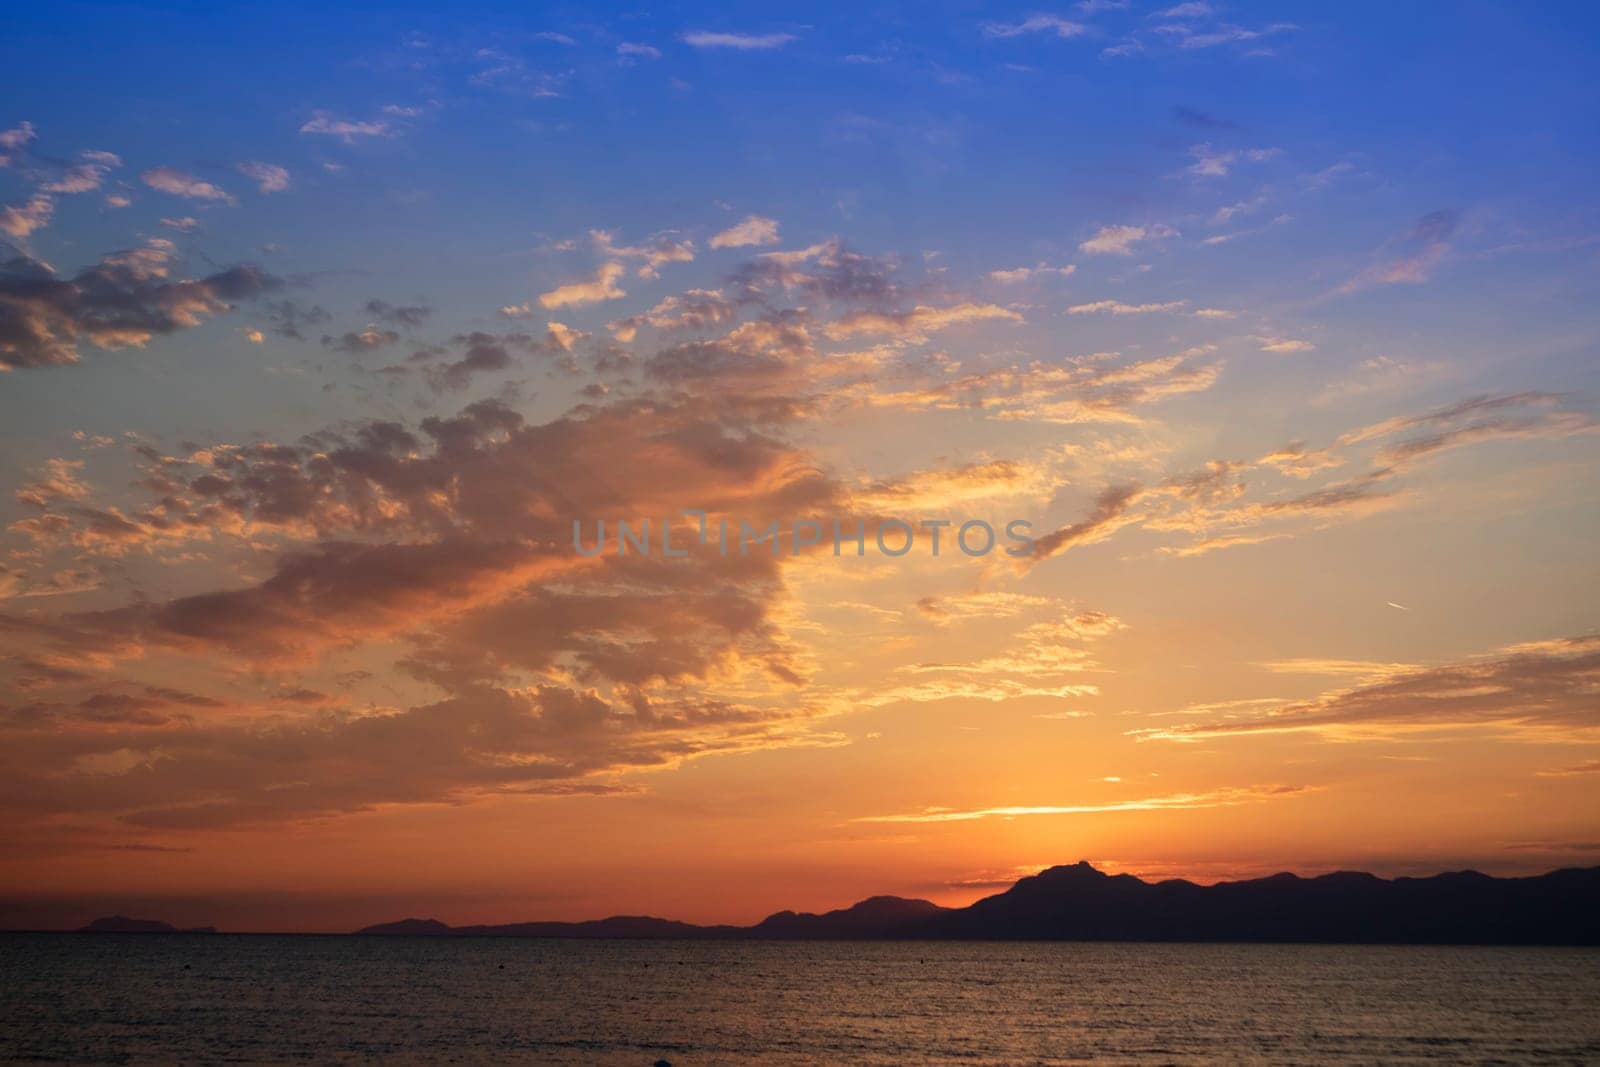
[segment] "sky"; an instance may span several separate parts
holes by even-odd
[[[1600,862],[1600,433],[1598,17],[1584,5],[1326,6],[1088,1],[1061,5],[658,6],[252,7],[59,4],[8,13],[0,75],[0,926],[73,926],[110,911],[244,930],[339,930],[414,914],[462,923],[642,913],[735,923],[892,892],[959,905],[1058,862],[1200,881],[1357,868],[1394,876],[1468,867],[1509,875]],[[686,511],[781,536],[723,553]],[[616,523],[649,520],[654,551],[617,552]],[[964,523],[988,523],[995,549],[970,556],[952,541]],[[832,523],[867,539],[834,552]]]

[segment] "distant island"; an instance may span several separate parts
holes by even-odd
[[[1530,878],[1496,878],[1471,870],[1426,877],[1385,879],[1363,872],[1340,872],[1307,879],[1287,872],[1264,878],[1205,886],[1179,879],[1149,883],[1131,875],[1108,875],[1082,862],[1048,869],[964,908],[945,908],[925,900],[880,896],[825,914],[778,912],[752,926],[704,926],[646,916],[620,916],[580,922],[545,921],[453,927],[433,919],[410,919],[364,927],[356,934],[376,936],[710,939],[1034,940],[1176,942],[1214,941],[1409,944],[1600,945],[1600,867],[1563,869]]]
[[[160,920],[128,918],[120,914],[96,919],[80,929],[81,933],[125,933],[158,934],[199,933],[212,934],[217,932],[215,927],[210,926],[190,928],[179,928]]]

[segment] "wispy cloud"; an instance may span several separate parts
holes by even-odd
[[[1105,313],[1116,315],[1134,315],[1176,311],[1184,307],[1187,302],[1182,300],[1156,303],[1148,303],[1135,305],[1113,300],[1102,300],[1068,307],[1067,312],[1074,315]]]
[[[1033,267],[1022,267],[990,271],[988,276],[990,280],[1004,284],[1018,283],[1041,277],[1068,277],[1076,272],[1076,265],[1072,264],[1058,267],[1040,263]]]
[[[1021,321],[1022,316],[1016,312],[997,305],[969,302],[945,307],[918,306],[907,312],[888,312],[868,311],[853,313],[829,324],[824,331],[829,338],[838,339],[861,335],[890,335],[909,340],[921,339],[931,333],[957,326],[976,323],[988,320]]]
[[[1079,244],[1078,249],[1087,254],[1102,254],[1131,255],[1135,246],[1143,242],[1178,237],[1178,232],[1170,227],[1157,224],[1149,226],[1116,225],[1102,227],[1090,238]]]
[[[1460,662],[1431,667],[1363,664],[1351,665],[1351,672],[1370,679],[1352,688],[1334,690],[1312,700],[1286,703],[1266,712],[1232,720],[1207,720],[1182,726],[1133,731],[1143,739],[1188,740],[1300,731],[1347,737],[1381,737],[1400,732],[1477,729],[1527,733],[1536,737],[1595,737],[1600,730],[1600,714],[1594,699],[1594,681],[1600,673],[1600,636],[1588,635],[1524,643]]]
[[[1015,23],[987,22],[982,25],[982,33],[989,38],[1010,38],[1025,35],[1043,33],[1065,39],[1080,36],[1087,32],[1087,26],[1055,15],[1045,14],[1035,14]]]
[[[1281,148],[1218,149],[1207,143],[1191,147],[1190,152],[1195,161],[1188,169],[1189,174],[1199,177],[1220,177],[1228,175],[1238,162],[1265,162],[1281,154]]]
[[[1340,295],[1353,293],[1373,286],[1393,284],[1417,284],[1428,280],[1437,266],[1451,251],[1451,238],[1458,226],[1458,217],[1453,211],[1441,210],[1426,215],[1406,234],[1381,249],[1376,263],[1357,274],[1334,291]]]
[[[929,808],[919,812],[859,817],[853,821],[868,823],[932,823],[963,822],[994,818],[1013,818],[1039,816],[1082,815],[1127,812],[1214,808],[1232,806],[1303,794],[1309,791],[1309,787],[1298,785],[1233,788],[1193,793],[1181,793],[1112,802],[1085,804],[1024,806],[1003,806],[969,809]]]
[[[709,242],[711,248],[718,249],[770,245],[780,243],[779,224],[776,220],[751,214],[737,224],[714,235]]]
[[[290,187],[290,174],[284,167],[259,161],[245,161],[237,164],[236,168],[241,174],[257,183],[258,192],[264,195],[284,191]]]
[[[794,34],[780,32],[763,34],[753,34],[707,31],[690,31],[683,34],[681,40],[693,47],[703,49],[728,49],[742,51],[761,51],[778,49],[798,39]]]

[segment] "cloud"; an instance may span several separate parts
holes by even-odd
[[[621,263],[611,262],[600,266],[592,279],[560,286],[538,297],[539,304],[546,309],[570,306],[580,306],[624,297],[627,293],[615,284],[625,274],[625,269]]]
[[[337,137],[346,144],[354,144],[359,138],[390,137],[395,133],[389,124],[380,120],[370,121],[357,121],[340,119],[325,111],[318,111],[300,127],[300,134]]]
[[[1267,200],[1265,196],[1258,196],[1249,200],[1236,202],[1219,208],[1212,214],[1209,224],[1213,226],[1224,225],[1241,216],[1253,213],[1266,204]],[[1221,239],[1209,238],[1205,243],[1220,243],[1238,235],[1230,235]]]
[[[1090,512],[1085,518],[1056,530],[1034,541],[1031,557],[1033,561],[1043,561],[1074,547],[1104,540],[1121,528],[1137,520],[1130,512],[1144,491],[1136,484],[1108,487],[1097,497]]]
[[[1165,546],[1157,550],[1165,556],[1190,557],[1229,547],[1264,543],[1290,535],[1286,530],[1255,531],[1266,523],[1308,520],[1319,525],[1376,513],[1403,502],[1405,493],[1390,486],[1400,467],[1391,462],[1349,479],[1289,495],[1252,499],[1241,473],[1252,466],[1278,467],[1283,473],[1302,479],[1343,461],[1337,457],[1311,453],[1299,443],[1253,464],[1215,459],[1199,469],[1143,486],[1131,484],[1106,488],[1096,500],[1088,516],[1035,541],[1031,564],[1077,545],[1101,542],[1125,527],[1136,526],[1155,532],[1182,532],[1199,535],[1195,541],[1185,546]]]
[[[1460,222],[1453,211],[1441,210],[1426,214],[1408,233],[1386,245],[1379,253],[1379,261],[1359,273],[1335,290],[1336,295],[1345,295],[1378,285],[1397,284],[1418,284],[1428,280],[1437,266],[1451,251],[1450,239]]]
[[[1279,34],[1296,31],[1299,27],[1291,23],[1273,23],[1258,29],[1251,29],[1233,24],[1217,24],[1205,30],[1196,30],[1193,25],[1177,24],[1156,27],[1156,32],[1175,38],[1182,50],[1191,50],[1216,47],[1220,45],[1253,42]]]
[[[1308,341],[1299,339],[1272,337],[1261,337],[1256,339],[1261,343],[1261,350],[1278,354],[1301,353],[1315,350],[1316,345]]]
[[[1556,439],[1595,432],[1596,424],[1590,416],[1577,412],[1552,410],[1561,398],[1555,394],[1527,390],[1521,393],[1477,396],[1415,416],[1399,416],[1343,434],[1337,443],[1342,447],[1415,431],[1426,431],[1385,446],[1377,455],[1380,463],[1399,465],[1453,448],[1492,439]]]
[[[666,767],[703,754],[837,741],[808,725],[824,709],[794,693],[806,667],[781,630],[782,560],[762,554],[726,557],[690,544],[688,558],[580,557],[570,549],[572,516],[672,515],[688,501],[735,515],[847,514],[847,501],[809,456],[783,441],[777,408],[663,399],[587,406],[553,422],[530,424],[503,403],[479,400],[450,417],[428,416],[412,427],[381,419],[329,428],[295,442],[215,443],[167,456],[144,444],[135,451],[149,506],[103,505],[71,461],[48,466],[32,483],[30,511],[58,518],[85,553],[112,536],[130,549],[170,544],[185,554],[212,540],[248,536],[267,577],[231,578],[191,593],[53,618],[0,614],[0,639],[14,658],[52,666],[41,687],[98,684],[108,695],[87,705],[74,693],[0,707],[0,799],[11,811],[59,812],[173,829],[297,821],[387,804],[457,802],[492,793],[603,793],[619,788],[610,776],[621,770]],[[109,670],[157,658],[268,671],[281,694],[316,687],[290,680],[357,648],[363,658],[394,656],[400,685],[440,691],[400,706],[339,698],[308,703],[287,696],[198,718],[175,699],[111,686]],[[71,728],[90,714],[117,719],[88,732]],[[526,342],[466,335],[463,345]],[[613,463],[616,455],[648,456],[648,462]]]
[[[702,395],[718,397],[769,398],[783,404],[795,404],[797,396],[812,388],[828,369],[817,360],[810,331],[795,317],[780,314],[741,324],[720,338],[676,344],[655,353],[645,364],[646,374],[654,381]],[[612,324],[615,337],[628,337],[626,323]]]
[[[264,302],[262,312],[270,322],[270,332],[278,336],[304,342],[307,338],[303,328],[324,325],[332,320],[332,316],[326,309],[316,305],[304,307],[290,300]]]
[[[618,44],[616,51],[617,55],[625,59],[643,58],[654,59],[660,59],[662,54],[659,49],[649,45],[640,43],[623,42]]]
[[[947,700],[962,700],[998,703],[1024,699],[1075,700],[1099,693],[1095,685],[1036,683],[1009,678],[958,678],[940,678],[909,684],[889,686],[869,692],[848,692],[844,698],[850,708],[877,708],[902,703],[929,703]]]
[[[1336,737],[1380,737],[1413,731],[1489,730],[1541,737],[1593,738],[1600,729],[1600,708],[1594,701],[1594,681],[1600,674],[1600,636],[1588,635],[1523,643],[1459,662],[1430,667],[1387,669],[1374,681],[1331,691],[1309,701],[1289,702],[1245,719],[1205,721],[1138,733],[1148,739],[1187,740],[1294,731],[1313,732]]]
[[[681,295],[666,297],[647,312],[609,323],[608,328],[616,339],[623,343],[632,343],[640,327],[647,325],[663,331],[695,329],[702,330],[730,323],[739,316],[738,307],[719,290],[692,289]]]
[[[1178,232],[1170,227],[1158,224],[1147,227],[1139,226],[1106,226],[1097,231],[1095,235],[1079,244],[1078,249],[1087,254],[1102,254],[1131,255],[1135,245],[1150,240],[1164,239],[1178,236]]]
[[[1264,162],[1281,154],[1281,148],[1216,149],[1207,143],[1190,147],[1190,153],[1196,160],[1188,169],[1188,173],[1201,177],[1218,177],[1228,175],[1235,164],[1241,161]]]
[[[265,195],[286,190],[291,182],[289,172],[281,166],[258,161],[244,161],[235,165],[238,172],[257,183],[258,192]]]
[[[1510,418],[1487,418],[1459,425],[1437,433],[1420,436],[1397,442],[1380,450],[1378,456],[1380,461],[1399,465],[1446,450],[1488,440],[1505,439],[1556,439],[1595,432],[1596,424],[1588,415],[1576,412],[1550,412],[1541,415]]]
[[[1160,550],[1161,554],[1181,558],[1191,558],[1226,548],[1255,545],[1267,543],[1288,537],[1288,533],[1273,533],[1247,534],[1232,534],[1209,537],[1180,546],[1163,546]]]
[[[637,273],[640,278],[653,279],[659,277],[659,268],[668,263],[689,262],[696,258],[692,241],[677,239],[671,232],[658,234],[642,245],[629,246],[617,245],[611,232],[600,230],[591,230],[589,235],[602,256],[613,259],[639,259],[644,261]]]
[[[1054,15],[1036,14],[1015,23],[985,22],[982,27],[983,34],[988,37],[1002,39],[1038,33],[1049,33],[1066,40],[1087,33],[1087,26]]]
[[[1118,364],[1112,354],[1102,354],[1054,363],[1039,362],[964,375],[902,390],[887,389],[879,382],[862,389],[861,402],[869,406],[915,410],[958,410],[982,412],[995,419],[1045,423],[1073,424],[1095,422],[1134,423],[1140,420],[1133,410],[1165,398],[1208,389],[1217,379],[1219,364],[1197,362],[1214,349],[1204,346],[1177,354]]]
[[[40,474],[36,475],[33,481],[25,483],[12,494],[19,503],[42,509],[62,500],[82,500],[89,495],[91,489],[80,480],[80,473],[84,466],[84,461],[56,458],[47,460]]]
[[[478,67],[469,79],[472,85],[517,97],[532,99],[550,99],[559,97],[572,71],[552,72],[530,68],[522,57],[497,48],[487,47],[477,49],[470,57]]]
[[[917,601],[917,610],[926,617],[941,624],[972,619],[986,619],[1011,617],[1036,608],[1048,606],[1052,603],[1048,598],[1027,594],[993,591],[941,596],[924,596]]]
[[[42,192],[71,195],[93,191],[101,187],[111,168],[120,164],[120,159],[111,153],[85,153],[85,157],[92,157],[88,161],[63,168],[59,176],[42,184],[40,188]]]
[[[1100,301],[1071,306],[1067,309],[1069,314],[1089,314],[1107,312],[1116,315],[1143,314],[1176,311],[1185,306],[1188,302],[1183,300],[1160,303],[1151,303],[1132,305],[1113,300]]]
[[[1076,272],[1076,266],[1072,264],[1060,267],[1054,267],[1041,263],[1033,267],[1022,267],[990,271],[988,276],[990,280],[1005,284],[1024,282],[1036,277],[1049,275],[1066,278]]]
[[[996,459],[914,471],[891,478],[873,480],[853,493],[854,502],[865,510],[901,514],[914,512],[935,513],[949,512],[982,500],[1033,498],[1048,494],[1054,487],[1053,475],[1042,465],[1003,459]],[[955,532],[946,531],[941,544],[953,552]]]
[[[217,186],[169,166],[158,166],[141,173],[141,180],[150,188],[173,195],[190,199],[234,203],[233,197]]]
[[[570,352],[574,344],[588,335],[557,322],[549,322],[543,338],[537,339],[526,333],[498,335],[477,331],[452,338],[452,343],[462,349],[462,356],[453,362],[427,368],[425,374],[428,384],[437,392],[453,391],[465,388],[473,377],[479,373],[504,371],[515,364],[517,357],[514,353],[558,355]]]
[[[1536,772],[1540,777],[1580,777],[1592,775],[1600,775],[1600,759],[1590,759],[1577,764],[1555,769],[1543,770]]]
[[[377,299],[371,299],[364,306],[365,312],[376,320],[413,328],[421,326],[432,314],[432,308],[422,303],[396,305]]]
[[[1272,466],[1293,477],[1305,479],[1320,471],[1342,465],[1346,460],[1330,451],[1309,449],[1305,441],[1296,440],[1256,460],[1259,465]]]
[[[1019,322],[1023,319],[1018,313],[997,305],[968,302],[946,307],[918,306],[907,312],[864,311],[851,313],[825,326],[824,333],[831,339],[841,339],[861,335],[891,335],[910,342],[923,339],[930,333],[961,325],[994,320]]]
[[[776,220],[751,214],[738,224],[720,232],[711,238],[709,244],[714,249],[769,245],[779,243],[779,225]]]
[[[54,211],[54,201],[48,196],[34,195],[25,203],[0,206],[0,231],[14,238],[23,239],[47,225]]]
[[[1308,787],[1296,785],[1231,788],[1195,793],[1183,793],[1092,804],[1009,806],[969,809],[931,808],[912,813],[860,817],[853,821],[872,823],[935,823],[972,821],[990,818],[1012,818],[1038,816],[1078,815],[1141,811],[1203,809],[1226,807],[1302,794],[1308,791]]]
[[[920,662],[900,668],[901,673],[920,675],[937,675],[959,679],[979,680],[997,677],[1012,679],[1012,683],[1034,685],[1056,683],[1064,677],[1088,671],[1102,672],[1104,668],[1094,659],[1092,644],[1127,627],[1114,616],[1098,611],[1068,611],[1053,618],[1028,624],[1012,637],[1004,651],[994,655],[966,661]],[[1067,687],[1070,696],[1088,696],[1097,693],[1096,686],[1080,685]],[[895,699],[935,699],[926,695],[909,698],[896,688]],[[1025,695],[1038,695],[1047,691],[1032,689]],[[992,695],[987,699],[1008,699],[1008,695]]]
[[[849,250],[836,238],[796,250],[764,252],[740,265],[729,280],[732,297],[741,302],[770,302],[777,297],[799,296],[879,310],[891,308],[915,295],[894,280],[900,264],[891,258],[869,256]]]
[[[681,40],[693,47],[703,49],[729,49],[743,51],[761,51],[777,49],[798,39],[795,35],[787,33],[772,33],[759,35],[705,31],[691,31],[683,34]]]
[[[401,335],[392,330],[382,329],[375,325],[370,324],[360,331],[348,331],[339,336],[324,335],[321,343],[327,347],[351,354],[360,354],[372,351],[398,343]]]
[[[549,321],[547,325],[547,335],[550,341],[563,352],[570,352],[576,343],[588,337],[587,333],[577,330],[555,321]]]
[[[0,266],[0,368],[35,367],[78,362],[78,345],[85,341],[106,349],[144,346],[151,338],[198,325],[205,318],[229,311],[235,301],[251,299],[279,288],[283,282],[253,265],[236,266],[195,280],[171,280],[174,255],[170,244],[158,238],[142,247],[112,254],[69,279],[58,276],[48,265],[20,257]]]
[[[798,743],[804,739],[789,713],[711,699],[608,700],[592,690],[547,684],[515,690],[482,685],[429,704],[359,713],[343,708],[294,717],[268,716],[253,722],[198,720],[169,697],[117,693],[104,703],[96,732],[9,730],[11,780],[2,799],[14,811],[111,817],[127,828],[212,829],[307,820],[395,804],[458,802],[484,795],[602,795],[630,791],[607,777],[618,770],[667,767],[698,756]],[[74,713],[58,706],[37,705],[12,711],[24,721],[57,725]]]
[[[37,137],[36,129],[31,122],[23,121],[16,126],[0,131],[0,167],[11,167],[25,154],[26,146]]]

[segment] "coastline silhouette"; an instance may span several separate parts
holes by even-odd
[[[1387,880],[1366,872],[1342,871],[1309,878],[1286,872],[1256,879],[1202,885],[1178,878],[1151,883],[1130,874],[1109,875],[1084,860],[1023,877],[1007,889],[963,907],[945,907],[926,900],[879,895],[822,914],[781,910],[750,926],[693,923],[646,915],[618,915],[582,921],[543,920],[452,926],[433,918],[409,918],[369,925],[350,932],[357,936],[550,938],[569,939],[898,940],[1014,940],[1423,944],[1600,945],[1600,867],[1558,869],[1539,876],[1500,878],[1469,870]],[[78,930],[83,933],[206,934],[219,932],[212,926],[180,928],[163,921],[115,915],[96,919]]]
[[[579,922],[542,921],[453,927],[433,919],[408,919],[361,928],[357,935],[594,938],[856,939],[1317,942],[1324,943],[1600,945],[1600,867],[1560,869],[1535,877],[1497,878],[1474,871],[1447,872],[1429,877],[1384,879],[1365,872],[1339,872],[1306,879],[1287,872],[1264,878],[1205,886],[1183,880],[1148,882],[1128,874],[1108,875],[1084,861],[1023,878],[1008,889],[961,908],[946,908],[925,900],[878,896],[823,914],[780,911],[751,926],[698,925],[647,916],[619,916]]]

